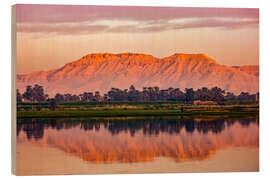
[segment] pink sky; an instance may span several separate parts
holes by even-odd
[[[45,70],[58,68],[67,63],[75,60],[89,53],[106,52],[114,53],[129,52],[151,54],[157,57],[163,57],[171,55],[175,53],[204,53],[213,58],[220,64],[231,65],[259,64],[259,9],[219,8],[153,7],[99,6],[48,5],[17,5],[17,73],[29,73],[33,71]]]

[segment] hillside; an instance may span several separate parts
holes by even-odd
[[[40,84],[44,86],[46,93],[53,95],[57,93],[74,93],[78,94],[87,91],[99,91],[103,93],[114,87],[122,89],[128,88],[132,83],[138,89],[149,86],[159,86],[160,88],[177,87],[181,89],[190,88],[212,87],[217,86],[228,91],[238,94],[243,91],[253,93],[257,92],[259,88],[259,66],[243,66],[233,67],[221,65],[211,58],[203,54],[175,54],[171,56],[160,59],[147,54],[123,53],[119,54],[101,53],[96,54],[89,54],[76,61],[69,63],[58,69],[47,71],[34,72],[29,74],[21,75],[17,75],[17,88],[24,92],[26,85]]]

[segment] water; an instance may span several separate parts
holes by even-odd
[[[211,118],[191,118],[169,117],[162,118],[156,117],[141,117],[139,118],[114,118],[90,120],[84,119],[52,119],[46,120],[30,119],[18,120],[17,127],[17,175],[24,175],[57,174],[89,174],[112,173],[143,173],[194,172],[217,172],[240,171],[259,171],[259,122],[257,117],[243,118]]]

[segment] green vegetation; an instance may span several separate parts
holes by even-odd
[[[113,88],[105,94],[101,95],[99,91],[91,92],[84,92],[78,95],[69,93],[63,94],[57,93],[54,97],[50,98],[47,94],[45,94],[42,86],[36,84],[33,88],[31,85],[27,86],[25,91],[22,95],[17,88],[17,102],[34,102],[55,101],[55,103],[80,102],[175,102],[187,104],[209,103],[216,104],[221,104],[232,103],[237,104],[240,102],[250,103],[254,103],[259,100],[259,91],[255,94],[250,94],[247,92],[242,92],[237,96],[230,92],[226,92],[222,89],[218,87],[214,87],[210,89],[206,87],[201,87],[203,88],[195,90],[192,88],[186,88],[184,92],[177,88],[160,89],[159,87],[143,87],[142,90],[138,90],[132,85],[127,89],[122,90],[117,88]]]
[[[18,104],[18,109],[29,109],[24,111],[18,110],[16,115],[20,118],[32,118],[55,117],[112,117],[135,116],[237,116],[258,115],[259,111],[259,105],[185,105],[177,103],[149,103],[144,103],[140,102],[136,103],[118,103],[105,103],[97,102],[95,103],[66,103],[58,104],[56,109],[52,111],[49,107],[51,103],[24,103]]]
[[[36,84],[35,86],[27,86],[25,91],[22,95],[17,89],[17,116],[20,118],[40,118],[55,117],[59,118],[64,117],[121,117],[128,116],[132,117],[139,116],[236,116],[259,115],[259,106],[258,101],[259,93],[251,94],[243,92],[237,96],[229,92],[225,93],[225,91],[217,87],[209,89],[205,87],[195,90],[187,87],[183,93],[179,88],[171,88],[160,90],[159,87],[144,87],[141,91],[136,89],[132,84],[129,89],[122,90],[117,88],[113,88],[102,96],[97,90],[95,93],[89,92],[85,92],[79,95],[69,94],[61,94],[57,93],[54,98],[49,98],[49,96],[44,93],[43,87]]]

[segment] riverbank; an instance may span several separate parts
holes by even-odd
[[[84,110],[67,110],[63,111],[59,110],[53,111],[48,110],[42,111],[17,111],[17,117],[20,118],[52,118],[75,117],[112,117],[135,116],[242,116],[259,115],[259,110],[258,108],[252,109],[247,109],[243,108],[235,110],[231,109],[224,110],[206,111],[191,111],[183,112],[180,110],[136,110],[138,109],[132,110],[88,110],[90,111]]]

